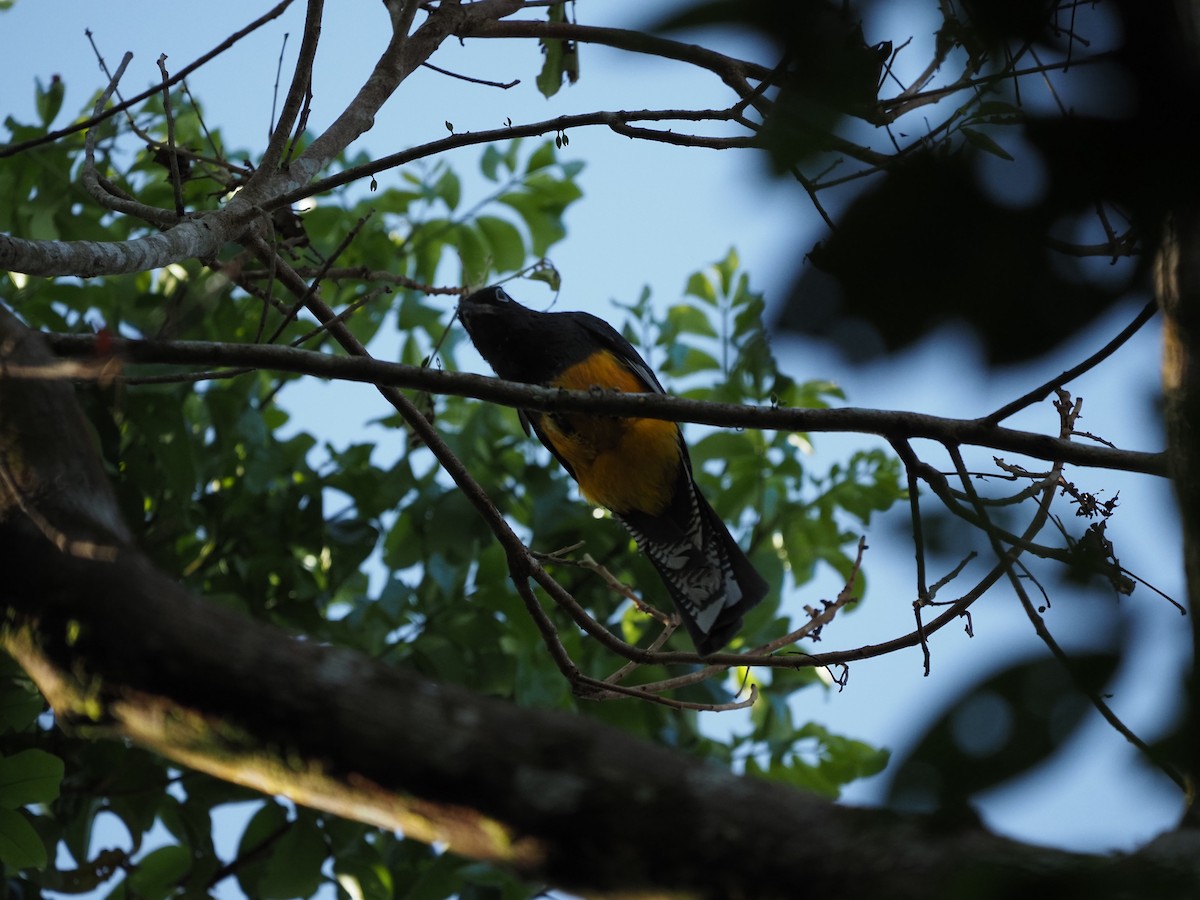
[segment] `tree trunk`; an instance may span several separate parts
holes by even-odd
[[[1200,777],[1200,555],[1200,199],[1194,186],[1181,190],[1166,224],[1155,268],[1155,288],[1164,316],[1163,382],[1163,406],[1167,437],[1169,465],[1179,505],[1187,593],[1193,640],[1193,666],[1185,689],[1188,705],[1182,728],[1173,740],[1175,753],[1195,784]],[[1180,96],[1194,96],[1195,83],[1200,76],[1200,4],[1194,0],[1177,0],[1176,9],[1183,52],[1175,63],[1175,76]],[[1185,817],[1193,826],[1200,823],[1195,803],[1191,803]],[[1195,171],[1185,174],[1195,184]]]

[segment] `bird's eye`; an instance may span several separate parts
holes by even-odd
[[[511,302],[512,298],[501,288],[495,288],[495,301],[503,303]]]

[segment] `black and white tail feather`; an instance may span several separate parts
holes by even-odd
[[[767,591],[767,584],[750,564],[722,521],[699,491],[685,466],[680,478],[686,479],[665,516],[651,516],[635,511],[615,516],[629,531],[642,551],[650,560],[666,585],[686,629],[701,655],[708,655],[724,647],[740,629],[744,614],[761,600]]]

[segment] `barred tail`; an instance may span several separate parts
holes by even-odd
[[[616,516],[628,529],[661,576],[692,640],[701,656],[712,654],[730,642],[740,629],[744,614],[765,597],[769,586],[751,564],[722,521],[688,476],[670,507],[661,517],[635,511]]]

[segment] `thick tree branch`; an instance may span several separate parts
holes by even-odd
[[[114,354],[130,362],[261,368],[477,398],[510,406],[549,411],[584,411],[714,425],[810,432],[849,432],[873,434],[896,440],[922,438],[943,442],[973,445],[1078,465],[1163,475],[1166,471],[1163,454],[1114,449],[986,424],[979,420],[962,420],[909,412],[862,409],[806,409],[709,403],[662,395],[571,392],[507,382],[497,379],[368,359],[349,359],[296,348],[184,341],[166,342],[111,340]],[[58,353],[79,356],[95,354],[96,338],[77,335],[52,335],[48,337]]]
[[[1194,779],[1200,779],[1200,240],[1200,210],[1192,209],[1178,212],[1169,225],[1155,265],[1158,297],[1164,312],[1163,384],[1164,414],[1168,438],[1170,470],[1178,502],[1183,536],[1183,558],[1195,656],[1186,693],[1190,706],[1186,729],[1179,740],[1186,753],[1183,763]],[[1193,808],[1190,815],[1200,821],[1200,814]]]
[[[185,220],[163,232],[125,241],[104,242],[31,240],[0,234],[0,269],[35,276],[73,276],[85,278],[148,271],[190,258],[207,259],[214,257],[225,244],[238,238],[261,211],[250,205],[239,194],[221,211],[198,218]]]

